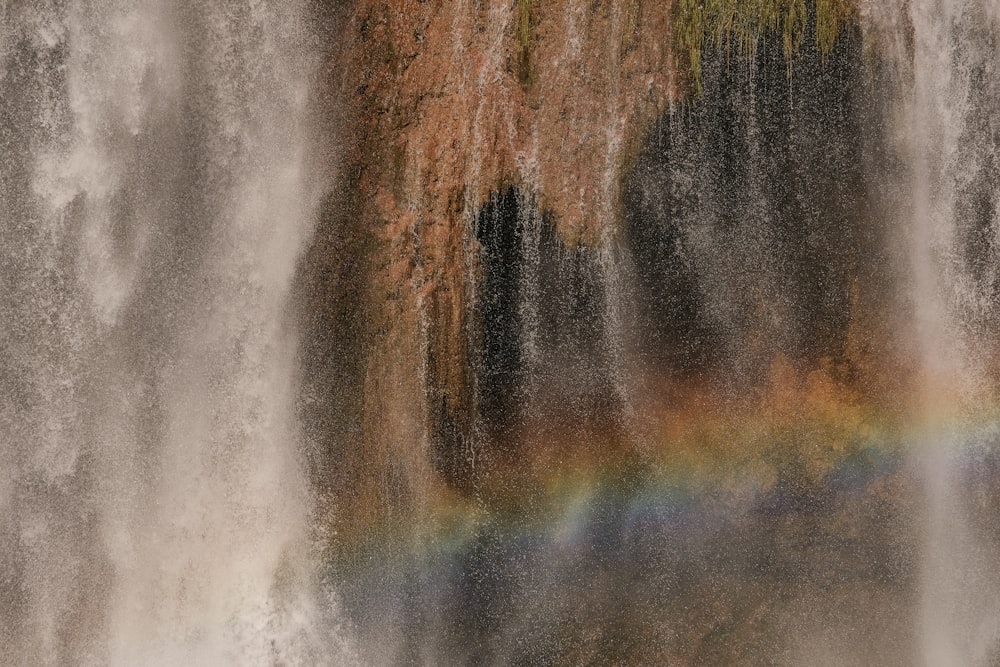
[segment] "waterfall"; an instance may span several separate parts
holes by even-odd
[[[356,0],[0,0],[0,639],[4,665],[688,664],[865,664],[990,665],[1000,660],[1000,492],[1000,346],[1000,0],[512,1],[505,3]]]
[[[993,2],[980,0],[916,0],[909,4],[905,30],[911,30],[912,50],[907,64],[897,131],[908,168],[910,205],[902,214],[903,233],[909,240],[913,333],[924,376],[916,427],[921,433],[915,455],[923,478],[925,511],[918,636],[926,665],[986,665],[996,661],[1000,630],[996,574],[1000,553],[975,521],[974,484],[967,473],[974,460],[982,464],[997,436],[996,427],[978,427],[976,417],[991,391],[989,354],[996,340],[1000,223],[1000,158],[997,141],[1000,130],[1000,18]]]
[[[302,470],[295,413],[296,327],[291,311],[293,278],[299,256],[310,237],[319,191],[308,100],[316,62],[303,2],[73,1],[0,4],[0,201],[2,269],[0,378],[4,395],[0,416],[0,630],[6,661],[13,664],[315,664],[333,661],[334,603],[317,595],[310,538],[308,485]]]

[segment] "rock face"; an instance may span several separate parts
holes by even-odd
[[[473,431],[476,390],[471,361],[483,335],[469,318],[477,295],[481,241],[475,230],[478,212],[493,194],[514,186],[549,220],[567,249],[615,235],[620,209],[622,178],[651,122],[675,95],[668,3],[573,0],[529,3],[361,0],[346,8],[341,38],[329,73],[341,143],[349,157],[341,169],[341,188],[333,193],[304,273],[319,312],[334,299],[341,305],[314,323],[317,339],[325,329],[341,332],[342,340],[306,350],[328,371],[312,379],[314,391],[305,408],[319,424],[331,410],[352,427],[333,428],[328,441],[350,442],[349,452],[363,452],[354,465],[398,467],[403,488],[418,488],[432,476],[427,466],[402,465],[400,461],[435,461],[433,446],[459,452]],[[363,387],[361,404],[348,396]],[[317,441],[317,460],[329,445]],[[411,479],[420,468],[428,474]]]
[[[678,496],[698,498],[710,515],[739,516],[736,542],[727,543],[732,525],[719,529],[720,554],[750,543],[764,561],[784,543],[818,531],[832,540],[812,566],[852,573],[859,565],[837,545],[883,533],[895,506],[913,496],[895,469],[898,419],[909,377],[908,354],[889,334],[901,309],[884,213],[893,200],[862,177],[866,169],[897,169],[880,131],[879,82],[866,79],[864,44],[857,29],[828,23],[857,19],[849,2],[761,2],[755,18],[738,2],[713,3],[712,25],[697,22],[700,3],[573,0],[456,1],[358,0],[339,5],[341,30],[329,66],[330,119],[343,160],[303,272],[305,337],[302,409],[318,488],[327,502],[317,523],[337,532],[348,607],[369,631],[373,650],[405,663],[439,641],[441,653],[483,663],[514,648],[501,646],[521,608],[544,607],[563,594],[531,595],[538,581],[596,581],[595,588],[564,599],[563,620],[540,631],[527,662],[580,662],[601,654],[611,662],[689,660],[718,651],[718,662],[739,661],[719,636],[753,637],[763,657],[786,625],[769,611],[784,605],[768,597],[786,584],[783,565],[760,587],[755,570],[727,571],[728,554],[714,567],[735,583],[717,591],[692,588],[688,600],[714,599],[711,610],[662,647],[652,640],[688,614],[682,602],[663,621],[603,653],[604,637],[578,638],[575,618],[588,614],[596,628],[646,593],[657,563],[688,561],[672,542]],[[859,574],[866,583],[884,576],[894,604],[904,597],[910,565],[902,561],[889,572]],[[628,535],[643,533],[650,502],[664,543],[632,544]],[[636,619],[658,618],[676,583],[671,580]],[[598,554],[593,561],[550,573],[547,566],[583,552]],[[849,521],[851,502],[875,517],[859,528]],[[702,537],[691,537],[692,573],[703,558]],[[815,597],[810,575],[799,582],[804,606]],[[627,581],[608,567],[628,560]],[[387,633],[399,628],[401,645],[388,647]],[[693,74],[692,35],[697,35],[697,78]],[[776,626],[758,634],[762,615]]]
[[[634,265],[642,358],[676,379],[728,376],[735,385],[758,384],[777,355],[795,360],[800,367],[814,367],[823,356],[847,361],[848,331],[867,302],[891,294],[890,280],[874,269],[887,265],[885,227],[874,209],[877,203],[864,167],[881,143],[878,96],[864,76],[861,33],[852,27],[824,54],[813,23],[808,23],[802,48],[790,63],[780,39],[762,40],[755,48],[753,58],[730,61],[717,51],[707,51],[701,65],[703,92],[690,106],[666,113],[655,124],[650,137],[627,179],[625,215],[627,246]],[[854,283],[861,283],[863,292],[851,294]]]
[[[681,34],[673,20],[693,21],[692,6],[649,1],[519,0],[515,2],[360,0],[339,5],[341,32],[329,59],[330,119],[343,160],[302,276],[306,286],[306,387],[302,404],[315,474],[339,524],[350,524],[358,511],[374,522],[390,521],[390,507],[420,507],[455,490],[482,499],[485,472],[533,454],[523,448],[596,437],[611,451],[623,440],[638,406],[665,401],[682,384],[700,384],[697,396],[732,394],[734,376],[749,378],[738,391],[770,382],[769,368],[788,360],[802,378],[817,368],[840,383],[874,386],[870,358],[882,350],[858,350],[881,298],[855,289],[868,264],[856,262],[867,195],[859,181],[840,179],[849,161],[863,159],[859,144],[860,46],[830,41],[830,22],[853,18],[848,2],[794,16],[794,61],[780,38],[731,62],[728,44],[740,39],[739,31],[699,25],[698,85],[686,74],[693,58],[688,25]],[[765,34],[791,26],[765,12],[755,19]],[[776,212],[773,220],[758,221],[763,194]],[[710,19],[727,26],[743,15],[720,12]],[[684,96],[704,83],[705,92],[689,106]],[[712,173],[684,171],[684,159]],[[794,283],[796,292],[782,292],[783,281]],[[700,183],[681,194],[678,183]]]

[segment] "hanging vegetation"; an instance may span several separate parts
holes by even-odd
[[[766,36],[780,36],[786,59],[791,60],[801,47],[806,36],[810,9],[805,0],[677,0],[675,7],[675,42],[682,64],[686,64],[689,75],[696,90],[700,90],[702,55],[706,46],[712,45],[745,58],[753,58],[760,40]],[[817,47],[824,58],[833,48],[842,29],[847,23],[856,19],[857,9],[856,0],[815,0],[814,4]]]

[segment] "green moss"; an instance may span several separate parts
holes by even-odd
[[[642,20],[641,11],[641,4],[640,0],[622,0],[622,32],[621,45],[623,53],[627,53],[633,50],[637,46],[639,35],[639,28]]]
[[[841,28],[846,24],[856,20],[857,7],[854,1],[847,0],[816,0],[817,16],[817,42],[821,55],[825,58],[832,50],[838,38]]]
[[[517,11],[515,27],[515,39],[516,71],[519,82],[525,87],[530,86],[532,80],[531,53],[533,37],[532,32],[532,0],[517,0]]]
[[[700,92],[702,55],[706,45],[713,44],[748,59],[754,57],[759,40],[767,36],[780,34],[786,59],[790,61],[803,45],[808,19],[806,0],[676,0],[674,21],[676,48],[682,60],[686,60],[694,86]],[[857,0],[814,0],[816,15],[816,42],[822,58],[826,57],[834,46],[844,25],[855,18]]]

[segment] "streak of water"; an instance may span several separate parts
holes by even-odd
[[[299,253],[309,238],[318,191],[311,162],[307,94],[314,58],[308,47],[303,3],[80,2],[4,4],[3,60],[2,205],[4,269],[0,311],[5,322],[0,377],[7,400],[1,413],[3,478],[0,490],[0,564],[4,573],[0,631],[8,660],[16,664],[312,664],[331,660],[332,603],[316,598],[308,528],[309,497],[299,458],[298,433],[294,418],[296,330],[289,312],[292,279]]]
[[[989,361],[982,352],[990,347],[990,329],[996,324],[998,199],[1000,194],[996,161],[1000,84],[996,62],[1000,30],[991,3],[978,0],[919,0],[908,4],[908,29],[912,29],[911,88],[903,94],[904,106],[900,131],[909,166],[911,210],[907,211],[914,329],[926,387],[918,409],[921,414],[919,428],[925,433],[917,454],[922,472],[926,507],[919,629],[924,659],[928,665],[966,665],[993,664],[1000,638],[995,571],[998,559],[971,521],[968,481],[962,475],[962,464],[982,444],[961,425],[969,421],[977,399],[988,390]]]

